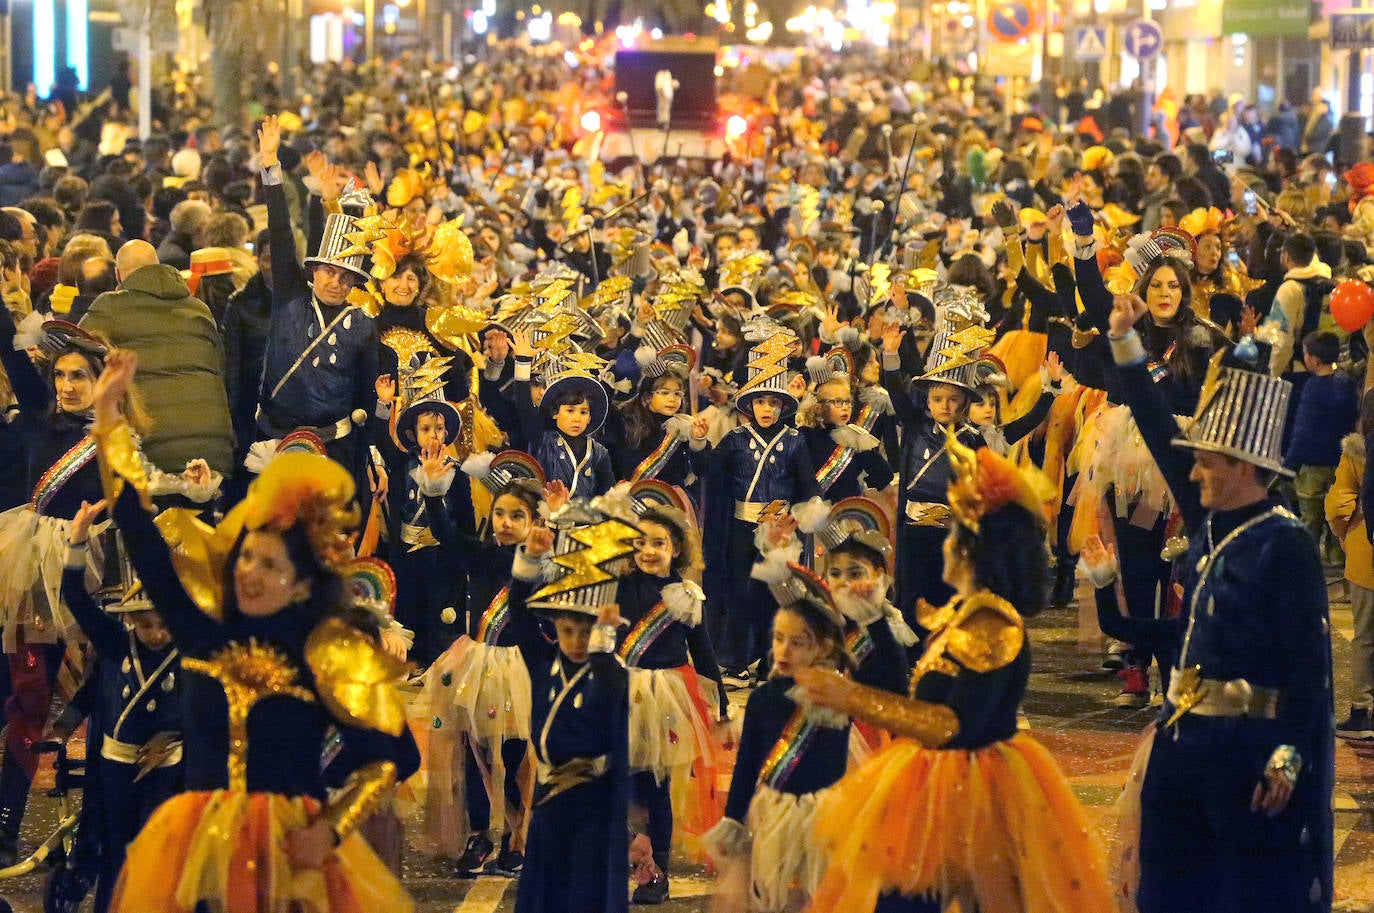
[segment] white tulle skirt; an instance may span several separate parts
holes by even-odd
[[[818,887],[825,873],[827,860],[819,841],[813,835],[817,807],[829,790],[800,795],[781,792],[760,784],[750,804],[746,824],[752,837],[750,865],[751,874],[749,909],[755,913],[783,913],[802,909]]]
[[[421,699],[439,725],[451,727],[468,734],[478,743],[488,748],[497,747],[507,739],[530,739],[531,687],[528,672],[517,647],[492,646],[463,635],[435,661],[425,675]]]
[[[63,639],[81,638],[80,630],[61,598],[61,582],[67,550],[68,520],[39,515],[27,504],[0,513],[0,624],[3,628],[3,648],[7,653],[16,649],[16,635],[22,625],[27,641],[50,643]],[[100,584],[100,540],[93,529],[87,559],[87,588],[93,592]]]
[[[630,707],[629,730],[630,765],[632,770],[653,772],[659,781],[689,767],[699,758],[712,751],[712,725],[718,711],[714,691],[707,693],[693,675],[691,682],[681,668],[651,669],[629,668],[629,686]]]

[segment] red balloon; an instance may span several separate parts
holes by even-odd
[[[1374,289],[1364,282],[1354,279],[1348,279],[1339,283],[1332,292],[1330,298],[1330,308],[1332,316],[1338,325],[1347,331],[1352,333],[1360,331],[1374,314]]]

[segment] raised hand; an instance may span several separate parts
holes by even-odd
[[[106,507],[106,501],[102,499],[94,503],[83,501],[68,527],[67,540],[70,545],[80,545],[87,541],[90,529],[96,518]]]
[[[1018,226],[1016,212],[1007,200],[998,200],[992,204],[991,213],[998,226],[1006,233],[1014,232]]]
[[[888,354],[897,354],[902,341],[906,334],[906,330],[902,329],[899,324],[894,322],[886,325],[882,331],[883,353]]]
[[[379,197],[385,188],[386,183],[379,170],[376,162],[370,161],[366,165],[364,176],[370,193],[375,197]]]
[[[1148,307],[1141,297],[1134,294],[1116,295],[1114,301],[1113,310],[1109,318],[1109,327],[1110,335],[1117,337],[1123,336],[1134,328],[1139,321],[1148,311]]]
[[[532,558],[539,558],[552,551],[554,543],[554,533],[546,527],[540,526],[534,526],[526,537],[525,548],[526,554]]]
[[[274,114],[265,117],[258,131],[259,153],[262,166],[265,170],[279,163],[278,153],[281,139],[280,127],[278,116]]]
[[[443,440],[439,438],[435,438],[420,452],[420,463],[422,471],[430,481],[437,481],[449,472],[449,462],[445,454],[445,446]]]
[[[530,339],[528,331],[523,329],[517,329],[511,334],[512,340],[512,349],[517,358],[528,358],[532,359],[535,355],[535,349]]]
[[[397,383],[395,377],[389,374],[385,374],[379,376],[374,383],[374,388],[379,402],[386,404],[392,403],[395,399]]]
[[[128,393],[137,369],[137,353],[131,349],[115,349],[108,353],[103,371],[94,386],[94,414],[97,427],[107,428],[118,422],[120,405]]]
[[[565,484],[560,480],[555,480],[545,485],[543,491],[544,499],[550,511],[558,511],[570,498],[570,493]]]
[[[1044,366],[1048,377],[1054,384],[1061,384],[1067,374],[1062,362],[1057,353],[1051,351],[1048,354]]]

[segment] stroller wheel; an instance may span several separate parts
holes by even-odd
[[[43,913],[77,913],[91,886],[84,877],[64,866],[58,866],[45,877],[43,900]],[[5,908],[0,908],[0,913],[9,913],[7,904]]]

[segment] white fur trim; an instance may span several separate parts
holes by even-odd
[[[752,837],[743,823],[728,817],[724,817],[702,837],[703,846],[711,857],[716,860],[734,859],[745,857],[751,852]]]
[[[446,496],[456,476],[456,472],[451,465],[443,476],[431,481],[421,466],[416,466],[410,473],[412,479],[416,484],[421,496],[426,497],[442,497]]]
[[[1142,363],[1146,360],[1146,353],[1139,333],[1133,329],[1125,335],[1118,337],[1109,337],[1110,348],[1116,364],[1124,366]]]
[[[792,505],[791,511],[801,531],[810,534],[815,534],[827,524],[832,505],[818,497],[814,497],[804,503]]]
[[[1119,565],[1115,558],[1108,558],[1098,563],[1089,563],[1086,557],[1080,556],[1078,568],[1098,590],[1114,585],[1119,576]]]
[[[515,579],[527,582],[534,582],[543,578],[546,567],[550,562],[545,559],[538,559],[530,557],[527,553],[524,545],[517,547],[512,567],[512,575]]]
[[[689,581],[684,581],[664,587],[661,592],[662,601],[669,615],[676,620],[691,627],[697,627],[702,619],[702,608],[704,601],[704,594],[699,587]]]
[[[657,353],[649,346],[647,344],[639,346],[635,351],[634,354],[635,361],[641,369],[646,368],[654,363],[657,359]]]
[[[793,550],[793,546],[786,546],[765,552],[762,560],[755,562],[751,570],[751,578],[770,585],[782,583],[790,577],[791,571],[788,565],[790,556],[788,553]],[[801,548],[800,543],[795,543],[795,554],[799,557]]]
[[[895,640],[900,645],[904,647],[910,647],[915,645],[919,639],[916,633],[909,625],[900,611],[890,602],[884,602],[883,611]]]
[[[616,649],[616,629],[614,625],[596,624],[593,628],[589,640],[588,653],[614,653]]]
[[[847,729],[850,724],[850,719],[846,714],[830,708],[820,706],[812,703],[804,690],[799,686],[795,686],[787,691],[787,697],[802,708],[808,720],[822,727],[841,730]]]
[[[862,626],[868,626],[884,617],[882,600],[864,599],[854,594],[847,589],[839,589],[834,592],[834,600],[837,608],[844,617]]]
[[[280,440],[274,440],[258,441],[252,444],[244,460],[244,467],[250,472],[256,475],[260,475],[275,456]]]
[[[880,443],[876,437],[860,426],[854,425],[835,427],[831,433],[832,440],[839,446],[851,448],[861,453],[870,451],[878,447]]]
[[[691,437],[692,419],[689,414],[678,413],[667,418],[664,424],[665,435],[680,441],[689,441]]]
[[[460,468],[464,474],[479,480],[486,478],[490,473],[490,468],[496,454],[488,452],[481,452],[472,454],[463,461]]]

